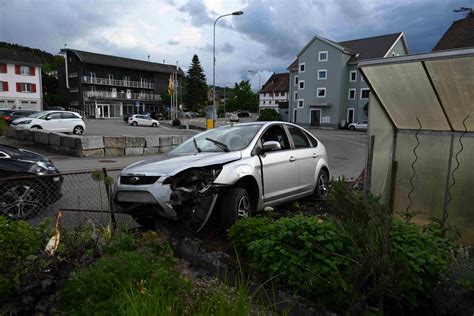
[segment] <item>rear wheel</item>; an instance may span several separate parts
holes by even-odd
[[[0,193],[0,214],[1,214],[11,219],[18,220],[24,220],[32,217],[42,210],[44,207],[44,193],[40,185],[32,181],[12,181],[7,188]]]
[[[251,209],[250,196],[246,189],[239,187],[233,187],[226,192],[222,198],[222,202],[220,206],[220,221],[223,226],[223,228],[227,228],[231,226],[238,220],[242,218],[249,217],[251,214]]]
[[[73,130],[73,134],[78,135],[82,135],[84,131],[84,128],[81,126],[75,126]]]
[[[138,124],[135,120],[134,123],[133,121],[131,125],[134,126],[138,126]]]
[[[329,192],[329,178],[328,174],[325,170],[321,170],[319,173],[314,194],[316,198],[322,200],[326,198]]]

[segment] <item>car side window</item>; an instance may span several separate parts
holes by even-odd
[[[307,132],[305,130],[304,133],[307,137],[311,145],[311,147],[317,147],[318,145],[318,143],[316,139],[314,139],[314,137]]]
[[[73,119],[77,118],[74,114],[70,113],[61,113],[62,120],[63,119]]]
[[[311,147],[311,145],[307,137],[306,136],[303,131],[298,128],[291,126],[288,127],[288,128],[295,147],[296,149],[303,148],[307,148]]]
[[[52,119],[61,119],[61,113],[51,113],[46,117],[51,120]]]
[[[263,134],[260,139],[262,144],[268,141],[276,141],[280,143],[281,149],[282,150],[290,149],[290,147],[288,139],[284,130],[282,126],[278,125],[274,125],[274,126],[269,127]]]

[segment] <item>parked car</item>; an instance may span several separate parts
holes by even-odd
[[[251,115],[249,111],[241,111],[237,113],[239,117],[250,117]]]
[[[239,118],[238,114],[234,113],[232,113],[230,117],[230,122],[239,122]]]
[[[34,152],[5,145],[0,145],[0,214],[11,219],[27,219],[35,215],[49,205],[57,201],[62,198],[61,189],[63,180],[59,172],[53,164],[48,158]]]
[[[363,120],[358,122],[349,124],[348,128],[351,130],[367,130],[367,120]]]
[[[82,118],[78,113],[67,111],[45,111],[43,112],[36,113],[24,118],[15,119],[11,124],[12,127],[19,129],[42,129],[50,131],[59,132],[72,133],[78,135],[83,135],[86,126]]]
[[[165,155],[152,159],[140,161],[129,166],[122,171],[115,186],[114,200],[121,209],[135,218],[137,222],[143,225],[151,225],[159,216],[180,222],[189,227],[199,230],[203,227],[214,211],[223,228],[229,227],[239,218],[248,216],[268,206],[275,206],[308,196],[324,199],[328,193],[329,170],[326,149],[314,136],[299,126],[284,122],[253,122],[220,127],[201,133],[183,143]]]
[[[9,110],[0,110],[0,117],[9,125],[16,119],[24,117],[28,117],[28,116],[39,112],[40,111],[30,110],[16,109],[13,109]]]
[[[160,126],[160,123],[156,120],[153,119],[149,116],[139,114],[135,114],[128,118],[128,124],[132,125],[133,126],[149,126],[156,127]]]

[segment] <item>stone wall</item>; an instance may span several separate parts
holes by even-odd
[[[4,130],[4,135],[11,140],[13,140],[21,146],[22,143],[29,144],[35,144],[76,157],[105,157],[128,156],[137,156],[145,154],[151,154],[166,153],[192,136],[186,135],[163,135],[141,136],[80,136],[57,133],[34,129],[24,130],[8,128]]]

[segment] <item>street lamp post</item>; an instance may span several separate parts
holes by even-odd
[[[257,90],[258,98],[259,102],[258,100],[258,112],[260,112],[260,98],[261,82],[261,76],[259,71],[252,70],[248,70],[249,73],[254,73],[258,75],[259,81],[259,85]]]
[[[215,66],[216,62],[215,53],[215,36],[216,24],[219,19],[223,17],[234,15],[236,16],[244,14],[243,13],[243,11],[236,11],[231,13],[222,15],[216,18],[214,22],[213,33],[213,101],[212,114],[214,122],[216,119],[216,95],[215,76]],[[214,123],[213,126],[214,128]]]

